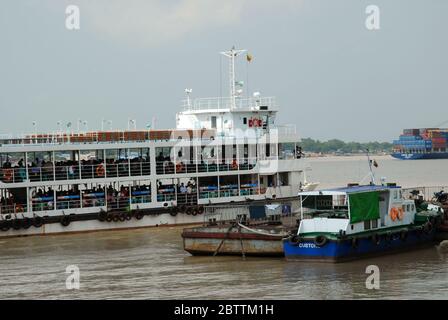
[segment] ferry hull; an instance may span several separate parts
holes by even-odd
[[[160,209],[156,211],[148,211],[141,215],[141,220],[134,217],[137,212],[132,211],[133,216],[130,220],[104,221],[99,221],[99,212],[95,212],[86,214],[70,215],[71,221],[67,226],[63,226],[60,221],[61,216],[47,218],[47,222],[38,227],[31,225],[25,228],[22,223],[20,228],[14,230],[14,219],[10,220],[8,230],[2,230],[3,226],[2,221],[0,221],[0,238],[4,238],[43,235],[76,233],[113,230],[136,229],[149,227],[172,226],[182,226],[203,224],[206,218],[203,213],[195,215],[179,212],[174,216],[170,214],[170,209]],[[282,198],[275,202],[289,204],[293,206],[297,206],[297,200],[294,198]],[[259,200],[251,202],[252,205],[266,204],[265,200]],[[235,219],[236,216],[224,216],[223,220]],[[245,209],[249,215],[249,205],[246,204]],[[116,216],[128,212],[115,212]],[[235,204],[244,204],[237,201]]]
[[[387,241],[383,235],[377,243],[370,238],[358,238],[357,245],[352,245],[352,238],[345,240],[330,240],[324,245],[320,247],[315,244],[313,239],[307,239],[295,245],[288,240],[283,240],[283,245],[285,256],[287,260],[310,260],[336,262],[340,262],[395,252],[408,250],[431,244],[435,236],[435,229],[428,233],[417,230],[413,230],[408,232],[406,239],[402,239],[399,234],[392,235]]]
[[[403,160],[414,160],[435,159],[448,159],[448,152],[439,153],[408,153],[410,154],[404,153],[392,153],[391,156],[398,159]]]

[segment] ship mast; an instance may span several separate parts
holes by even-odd
[[[235,57],[236,57],[247,51],[248,50],[236,50],[234,46],[230,51],[221,52],[221,54],[229,58],[229,70],[230,92],[230,109],[232,110],[236,108],[236,104],[235,100],[236,96],[235,75]]]

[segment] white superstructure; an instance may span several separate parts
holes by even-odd
[[[187,98],[182,104],[182,111],[176,115],[176,129],[164,130],[148,130],[108,131],[47,134],[34,134],[17,137],[8,136],[0,138],[0,237],[39,234],[70,232],[194,223],[203,221],[202,213],[207,205],[245,203],[270,200],[290,202],[305,185],[304,172],[307,168],[300,149],[300,142],[295,126],[280,126],[276,124],[277,105],[274,97],[261,97],[257,92],[251,97],[243,97],[236,88],[234,59],[245,51],[233,49],[223,53],[230,58],[230,97],[220,98],[190,99],[191,90],[186,90]]]

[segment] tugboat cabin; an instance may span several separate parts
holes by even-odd
[[[409,200],[403,199],[401,187],[399,187],[394,184],[390,184],[386,186],[371,185],[363,186],[351,186],[343,188],[304,192],[299,193],[301,208],[301,221],[298,233],[301,236],[310,236],[317,233],[340,234],[346,235],[370,231],[377,229],[406,226],[413,223],[416,212],[416,208],[413,200]]]

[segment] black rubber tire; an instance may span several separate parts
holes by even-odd
[[[430,234],[432,232],[433,226],[430,222],[427,222],[424,226],[424,231],[426,234]]]
[[[10,221],[3,220],[5,221],[1,221],[0,224],[0,230],[5,232],[9,230],[10,228]]]
[[[40,228],[44,223],[43,218],[39,216],[37,216],[33,218],[33,226],[37,228]]]
[[[71,220],[69,215],[65,215],[61,217],[60,222],[62,226],[66,227],[70,224]]]
[[[126,220],[126,214],[124,213],[120,213],[119,215],[119,219],[122,223],[123,222]]]
[[[199,212],[198,213],[198,208],[194,208],[192,211],[192,215],[195,216],[197,216]]]
[[[113,218],[113,214],[107,214],[106,221],[108,222],[112,222]]]
[[[192,207],[188,207],[185,212],[187,215],[191,215],[193,212],[193,208]]]
[[[357,248],[358,246],[358,238],[354,237],[353,237],[351,241],[351,244],[352,248]]]
[[[297,235],[295,235],[289,238],[289,243],[293,245],[298,245],[301,241],[300,237]]]
[[[379,245],[381,241],[381,239],[379,235],[377,234],[373,234],[371,237],[372,243],[376,245]]]
[[[115,214],[112,216],[112,221],[114,222],[118,222],[119,220],[119,215]]]
[[[26,217],[26,218],[23,219],[22,226],[25,230],[26,229],[30,228],[32,224],[32,220],[31,219]]]
[[[125,220],[129,221],[130,220],[131,220],[133,216],[131,212],[129,212],[125,214]]]
[[[408,236],[408,232],[407,231],[404,231],[400,232],[400,238],[402,241],[406,241]]]
[[[135,215],[135,217],[137,220],[141,220],[143,217],[144,216],[143,213],[139,212],[138,211]]]
[[[12,228],[15,230],[20,230],[22,227],[22,223],[21,219],[14,219],[12,222]]]
[[[174,217],[177,216],[178,212],[174,207],[170,209],[170,215]]]
[[[98,220],[102,222],[106,221],[107,217],[108,217],[107,212],[103,211],[99,212],[98,216]]]
[[[328,238],[323,235],[319,235],[314,238],[314,244],[319,247],[322,247],[326,245],[328,241]]]
[[[198,214],[202,214],[206,211],[205,210],[204,206],[199,206],[198,209]]]
[[[186,212],[187,207],[185,205],[181,205],[179,208],[179,211],[183,213],[187,213]]]

